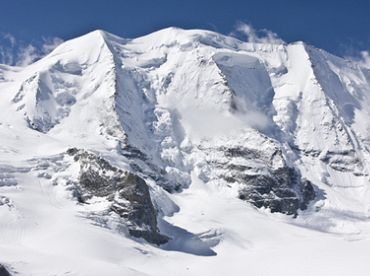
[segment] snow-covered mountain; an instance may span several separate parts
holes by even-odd
[[[333,275],[368,275],[370,224],[370,70],[357,63],[340,58],[301,42],[286,44],[270,44],[248,43],[210,31],[169,28],[135,39],[126,39],[98,30],[64,43],[42,59],[26,67],[0,66],[0,263],[13,275],[185,275],[277,275]]]

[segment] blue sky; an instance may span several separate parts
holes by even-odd
[[[51,42],[55,36],[64,40],[80,35],[95,29],[103,29],[123,37],[136,37],[169,26],[175,26],[185,28],[197,28],[208,29],[228,34],[234,30],[237,22],[242,21],[251,24],[257,29],[269,29],[276,33],[284,40],[288,42],[302,40],[339,55],[353,54],[362,50],[370,50],[370,0],[353,0],[349,1],[339,0],[313,0],[309,1],[297,0],[243,0],[202,0],[171,0],[100,0],[0,0],[0,46],[11,48],[11,41],[3,37],[9,35],[16,39],[16,47],[25,47],[31,44],[38,48],[46,41]]]

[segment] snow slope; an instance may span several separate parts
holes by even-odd
[[[299,273],[305,275],[367,275],[369,270],[370,204],[369,178],[370,128],[370,70],[357,63],[340,58],[301,42],[289,44],[271,44],[249,43],[208,31],[168,28],[139,38],[123,39],[103,31],[98,30],[62,44],[44,58],[26,67],[0,66],[0,261],[9,271],[18,275],[175,275],[291,275]],[[129,189],[125,186],[115,189],[100,187],[101,183],[121,183],[128,172],[141,180]],[[157,244],[146,234],[133,237],[133,228],[168,237],[168,242]],[[79,150],[90,156],[86,164],[72,153]],[[139,191],[143,184],[150,193],[145,195]]]

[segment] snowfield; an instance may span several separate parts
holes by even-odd
[[[340,58],[302,42],[287,44],[248,43],[210,31],[169,28],[139,38],[126,39],[98,30],[64,43],[42,59],[25,67],[0,66],[0,276],[3,266],[12,275],[121,275],[350,275],[370,275],[370,70],[358,63]]]

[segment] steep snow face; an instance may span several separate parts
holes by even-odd
[[[90,137],[92,141],[101,135],[109,136],[114,130],[117,137],[122,133],[115,130],[119,127],[118,117],[114,111],[116,87],[116,77],[113,56],[106,43],[105,34],[99,30],[84,36],[67,42],[59,47],[44,59],[18,72],[12,81],[10,90],[17,91],[11,99],[11,108],[17,112],[17,116],[22,116],[29,127],[43,133],[48,133],[52,136],[62,136],[73,141]]]
[[[288,233],[276,235],[287,244],[298,244],[299,226],[338,234],[355,235],[358,240],[370,234],[367,220],[370,211],[369,166],[370,134],[370,70],[300,42],[289,44],[269,44],[247,43],[209,31],[169,28],[135,39],[123,39],[102,31],[96,31],[64,43],[43,59],[23,68],[0,65],[0,218],[8,219],[13,227],[23,227],[32,233],[26,239],[25,260],[34,252],[43,257],[54,243],[40,245],[29,241],[33,238],[39,241],[43,234],[35,225],[47,226],[52,222],[53,211],[71,224],[76,236],[64,239],[67,245],[72,243],[75,237],[91,245],[92,250],[87,259],[100,260],[100,248],[108,242],[114,250],[95,266],[96,271],[84,270],[81,275],[105,274],[122,275],[122,262],[116,262],[122,253],[138,257],[148,256],[148,267],[155,267],[154,262],[171,251],[171,265],[166,268],[164,275],[173,273],[178,263],[176,254],[189,253],[195,256],[214,256],[224,262],[230,252],[240,252],[242,257],[251,246],[250,236],[256,238],[258,253],[262,256],[270,253],[258,247],[277,226]],[[6,268],[18,267],[13,258],[25,246],[9,227],[0,225],[0,233],[16,242],[16,248],[1,247],[0,252],[8,252]],[[80,169],[64,153],[74,147],[88,156]],[[150,269],[141,269],[132,258],[123,264],[128,273],[136,274],[132,267],[148,275]],[[56,232],[48,239],[61,238],[66,225],[60,221],[49,229]],[[325,237],[304,229],[314,243],[321,244]],[[134,238],[142,237],[155,243],[169,242],[157,249]],[[106,231],[86,223],[85,218],[90,218],[96,224],[111,229]],[[254,224],[265,231],[260,236],[249,228]],[[79,243],[73,247],[81,254],[86,247]],[[77,196],[82,188],[89,199],[83,200]],[[263,210],[291,215],[286,217],[272,215]],[[58,248],[58,254],[63,257],[69,251]],[[58,272],[68,270],[64,265],[58,264]],[[196,275],[204,274],[200,263]],[[53,201],[50,211],[41,211],[49,205]],[[126,181],[127,176],[134,176],[135,181]],[[27,206],[33,200],[38,200],[38,204]],[[28,268],[18,265],[21,272]],[[45,195],[45,188],[53,197]],[[95,191],[109,191],[101,195]]]
[[[262,130],[273,126],[272,116],[276,113],[272,104],[274,93],[268,73],[265,67],[258,58],[245,54],[239,54],[231,52],[223,52],[219,51],[213,55],[213,60],[214,60],[224,76],[230,89],[233,91],[233,107],[238,114],[244,119],[246,124],[252,127]]]

